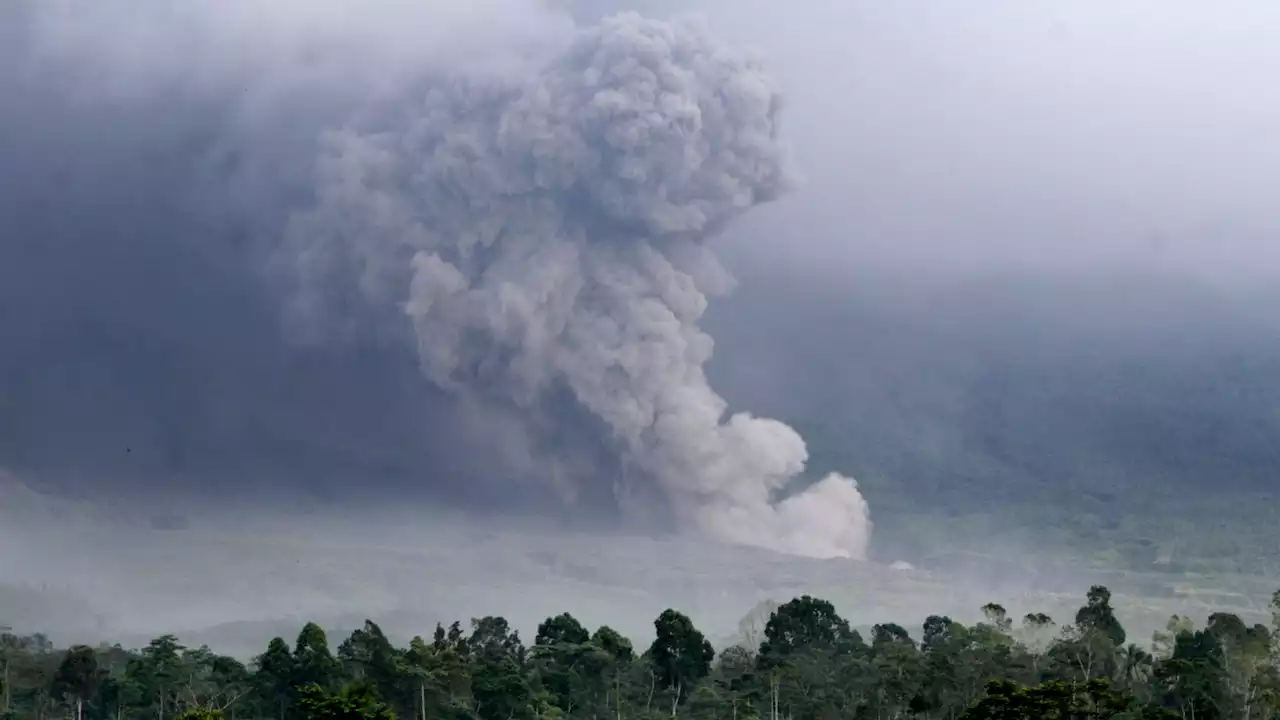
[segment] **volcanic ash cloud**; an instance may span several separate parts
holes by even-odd
[[[334,319],[357,298],[361,307],[388,309],[410,327],[428,380],[468,397],[535,417],[550,397],[567,395],[603,423],[626,469],[613,491],[625,506],[636,484],[657,488],[680,524],[720,540],[821,557],[864,557],[870,530],[867,507],[853,480],[834,474],[780,501],[776,495],[804,470],[808,452],[800,435],[783,423],[728,410],[703,373],[714,343],[698,326],[709,295],[727,290],[731,281],[704,244],[753,206],[778,197],[788,185],[787,161],[778,133],[779,93],[755,60],[714,43],[696,26],[652,21],[628,13],[576,33],[562,53],[520,77],[432,76],[403,101],[365,112],[343,129],[325,134],[317,170],[316,204],[291,219],[284,246],[298,277],[297,316]]]

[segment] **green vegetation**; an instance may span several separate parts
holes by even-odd
[[[1023,719],[1280,718],[1280,637],[1280,592],[1273,599],[1273,623],[1248,626],[1233,614],[1213,613],[1203,629],[1176,615],[1146,649],[1132,641],[1114,613],[1109,589],[1094,585],[1069,623],[1061,626],[1044,613],[1027,614],[1018,624],[996,603],[982,607],[983,620],[969,627],[937,614],[925,619],[916,637],[894,623],[874,625],[864,638],[827,601],[805,595],[782,605],[765,604],[742,620],[740,641],[718,652],[685,614],[667,609],[654,622],[655,640],[642,652],[607,625],[591,632],[568,613],[545,619],[528,646],[502,617],[473,618],[467,631],[457,622],[399,648],[370,620],[333,650],[322,627],[307,623],[292,646],[277,637],[249,665],[204,648],[187,648],[169,634],[136,651],[115,646],[55,648],[43,635],[4,634],[0,643],[0,714],[6,718],[97,720],[376,719],[527,720],[559,718],[816,719],[852,718]]]

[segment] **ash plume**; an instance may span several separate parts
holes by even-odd
[[[786,424],[730,410],[703,372],[714,342],[698,325],[709,299],[733,284],[707,245],[744,214],[788,190],[788,161],[779,133],[780,92],[755,58],[714,42],[700,26],[622,14],[585,28],[527,0],[487,0],[471,4],[302,2],[144,3],[53,1],[14,4],[7,55],[28,54],[0,73],[23,123],[0,128],[0,142],[24,170],[0,218],[30,241],[0,246],[10,291],[34,310],[4,321],[28,336],[7,375],[65,386],[42,375],[51,355],[80,357],[106,337],[119,359],[94,363],[112,395],[64,393],[52,404],[28,392],[14,406],[43,408],[41,455],[75,455],[69,422],[87,437],[115,428],[109,447],[131,447],[124,471],[160,454],[163,477],[200,477],[201,456],[220,461],[221,477],[250,476],[227,459],[269,457],[274,479],[300,465],[259,437],[289,435],[293,454],[341,446],[402,476],[476,492],[496,507],[541,493],[583,513],[607,504],[645,524],[654,520],[724,541],[822,557],[864,557],[871,523],[854,481],[834,474],[805,487],[805,442]],[[171,371],[163,390],[138,332],[157,340]],[[396,352],[413,355],[428,393],[404,387]],[[76,272],[62,287],[33,281],[64,268]],[[262,309],[283,316],[275,340],[267,338]],[[160,438],[151,447],[137,439],[144,430]],[[297,365],[321,367],[313,377],[297,373]]]
[[[438,79],[402,111],[326,133],[316,175],[317,206],[291,219],[283,252],[295,260],[300,293],[293,309],[309,321],[339,316],[334,288],[353,288],[364,303],[403,311],[427,379],[479,401],[537,414],[544,398],[561,391],[602,421],[624,462],[615,490],[624,504],[636,483],[655,483],[680,523],[722,540],[817,556],[864,557],[868,532],[867,508],[853,480],[834,475],[784,500],[776,497],[806,467],[806,444],[790,426],[741,412],[726,416],[727,404],[709,385],[703,370],[714,343],[698,326],[710,292],[726,289],[728,278],[705,244],[750,208],[775,198],[787,188],[787,161],[779,135],[779,94],[757,62],[712,42],[700,29],[623,14],[578,33],[561,55],[527,77],[478,80],[462,77]]]

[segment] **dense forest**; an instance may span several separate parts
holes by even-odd
[[[3,634],[3,712],[5,718],[112,720],[376,718],[527,720],[550,718],[828,719],[847,718],[1031,719],[1036,718],[1280,718],[1280,597],[1277,592],[1273,627],[1246,624],[1231,614],[1211,614],[1202,628],[1177,615],[1150,643],[1133,642],[1115,616],[1108,588],[1094,585],[1073,618],[1061,624],[1043,613],[1028,614],[1018,622],[994,602],[981,608],[984,620],[968,626],[943,616],[929,616],[915,635],[897,624],[875,625],[865,638],[823,600],[805,595],[784,604],[765,603],[742,619],[739,642],[717,652],[688,616],[670,608],[655,619],[653,644],[641,649],[607,626],[591,632],[568,613],[545,619],[529,646],[504,618],[491,616],[435,628],[432,638],[416,637],[400,648],[369,620],[333,649],[322,627],[307,623],[292,645],[277,637],[248,665],[207,648],[185,648],[176,636],[163,635],[137,651],[114,646],[56,648],[44,635]]]

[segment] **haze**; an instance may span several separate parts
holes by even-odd
[[[658,609],[680,604],[713,634],[725,634],[756,601],[822,590],[854,621],[945,610],[963,620],[989,598],[1029,612],[1102,573],[1163,623],[1160,585],[1210,566],[1248,599],[1274,585],[1270,500],[1280,460],[1280,346],[1274,331],[1277,220],[1270,184],[1280,166],[1280,96],[1272,90],[1280,9],[1263,2],[995,2],[979,4],[708,1],[678,7],[694,13],[725,64],[689,83],[735,78],[736,111],[698,131],[737,154],[686,170],[654,160],[629,192],[547,200],[538,212],[503,202],[505,155],[483,145],[488,132],[522,150],[515,112],[491,122],[485,93],[554,65],[566,45],[619,9],[670,19],[674,3],[402,2],[114,2],[11,3],[0,15],[0,192],[0,579],[14,625],[114,636],[199,631],[238,652],[302,618],[352,625],[370,615],[407,634],[465,611],[503,612],[522,628],[566,608],[591,624],[633,614],[637,638]],[[566,276],[558,255],[480,254],[475,269],[451,258],[477,290],[475,303],[446,306],[435,292],[452,274],[402,282],[404,239],[424,224],[468,237],[487,228],[479,208],[594,257]],[[644,300],[659,296],[673,317],[617,342],[632,382],[592,384],[589,328],[552,353],[554,291],[580,277],[611,292],[602,302],[625,330],[655,319]],[[433,166],[413,154],[436,139],[475,139],[469,199],[414,204]],[[640,237],[676,274],[628,257],[612,266],[592,249]],[[687,420],[665,435],[632,428],[632,399]],[[551,100],[517,114],[564,149],[574,137],[536,124],[562,118]],[[551,152],[537,182],[587,171]],[[772,116],[771,89],[782,95],[777,138],[753,133]],[[480,294],[482,272],[528,293]],[[545,84],[551,97],[581,76],[568,71]],[[746,425],[721,422],[716,392]],[[633,25],[599,42],[615,52]],[[716,341],[704,369],[702,332]],[[400,308],[418,300],[414,325]]]

